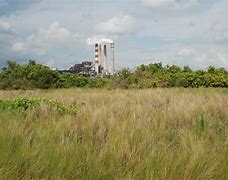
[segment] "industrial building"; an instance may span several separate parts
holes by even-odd
[[[70,67],[70,69],[68,71],[72,73],[83,75],[90,76],[90,75],[93,76],[95,75],[94,64],[93,62],[88,61],[84,61],[80,64],[76,64]]]
[[[82,75],[95,77],[110,76],[114,76],[116,72],[115,71],[115,57],[114,44],[113,42],[111,43],[95,43],[95,58],[94,62],[90,61],[84,61],[80,64],[76,64],[71,66],[68,70],[61,71],[61,72],[65,72],[77,74]],[[110,56],[108,56],[108,52],[110,52]],[[110,51],[107,50],[109,49]]]

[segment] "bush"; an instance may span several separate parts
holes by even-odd
[[[80,107],[77,105],[71,104],[73,105],[67,106],[57,101],[50,100],[46,99],[16,99],[14,100],[0,100],[0,110],[2,111],[21,112],[25,112],[29,109],[34,108],[38,109],[41,105],[47,105],[50,110],[61,113],[73,113],[73,114],[77,113]]]

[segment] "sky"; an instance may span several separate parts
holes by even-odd
[[[19,63],[26,63],[29,59],[33,59],[40,63],[47,65],[53,68],[65,69],[76,63],[86,60],[94,61],[94,46],[90,43],[103,38],[115,40],[116,63],[118,68],[126,67],[133,68],[141,64],[145,64],[159,62],[170,65],[174,64],[182,66],[187,65],[194,69],[205,68],[210,65],[217,67],[224,67],[228,69],[228,0],[63,0],[0,0],[0,68],[4,65],[6,60],[15,60]]]

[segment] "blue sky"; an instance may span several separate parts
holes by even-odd
[[[71,65],[86,60],[94,60],[94,50],[92,45],[88,43],[88,39],[100,39],[105,38],[114,39],[116,46],[116,59],[118,67],[129,67],[133,68],[142,63],[146,64],[161,61],[165,64],[177,64],[181,66],[188,65],[194,69],[205,68],[210,65],[228,68],[228,0],[114,0],[32,0],[0,0],[0,66],[3,66],[5,61],[9,59],[15,60],[19,63],[25,63],[29,59],[34,59],[41,63],[60,69],[67,68]]]

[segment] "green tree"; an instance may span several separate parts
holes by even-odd
[[[7,67],[9,70],[13,70],[16,69],[17,65],[16,61],[8,60],[7,63]]]

